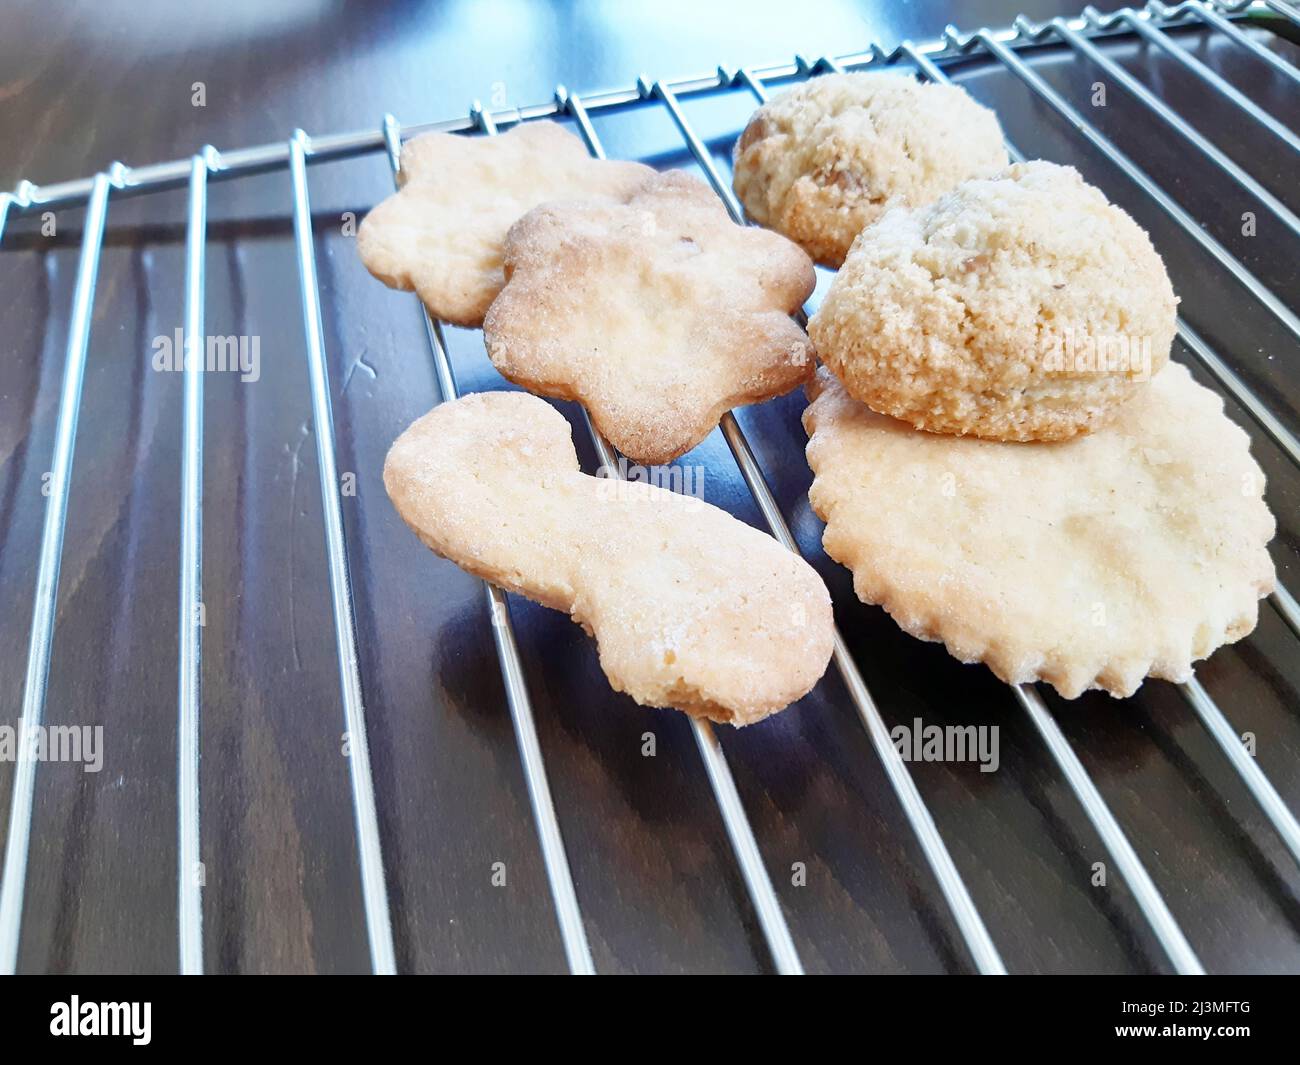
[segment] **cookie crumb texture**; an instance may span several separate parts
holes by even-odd
[[[873,72],[821,75],[774,98],[756,111],[735,146],[733,187],[753,220],[792,239],[824,266],[839,267],[858,233],[894,206],[923,206],[968,178],[991,175],[1009,164],[997,117],[958,87]]]
[[[483,334],[490,359],[502,376],[539,394],[582,402],[603,435],[629,459],[649,465],[667,463],[704,439],[728,409],[781,395],[811,379],[815,362],[809,337],[790,317],[812,291],[815,281],[812,263],[798,247],[777,234],[734,224],[709,187],[680,171],[668,171],[645,184],[624,204],[594,201],[547,203],[528,213],[509,230],[505,259],[508,282],[486,317]]]
[[[830,597],[818,574],[799,556],[715,506],[647,484],[604,480],[581,473],[566,419],[545,401],[521,393],[495,392],[472,395],[441,405],[412,424],[391,447],[384,468],[384,484],[399,513],[429,548],[474,574],[549,607],[566,612],[597,640],[601,665],[613,687],[646,706],[674,707],[696,716],[740,726],[759,721],[805,695],[825,671],[832,650],[833,628]]]
[[[1194,662],[1253,631],[1260,599],[1273,591],[1275,574],[1267,548],[1276,524],[1263,499],[1264,475],[1249,454],[1247,435],[1223,415],[1221,398],[1195,382],[1184,366],[1170,363],[1106,430],[1068,442],[1030,446],[920,433],[855,401],[826,370],[820,371],[803,421],[810,437],[806,452],[815,476],[809,500],[826,523],[823,543],[828,554],[853,572],[855,592],[865,603],[882,605],[903,629],[921,639],[942,641],[960,661],[985,663],[1008,684],[1047,680],[1067,699],[1095,687],[1121,698],[1132,694],[1147,675],[1179,682],[1190,679]]]
[[[931,432],[974,435],[997,440],[1061,440],[1092,431],[1115,417],[1121,406],[1146,390],[1148,380],[1166,363],[1175,330],[1177,301],[1162,261],[1143,229],[1071,169],[1042,161],[1013,165],[995,178],[971,180],[924,209],[896,209],[861,234],[808,328],[820,355],[853,396],[876,410]]]
[[[432,314],[442,320],[470,328],[480,325],[489,306],[503,285],[502,246],[510,225],[529,209],[547,200],[582,197],[624,199],[656,172],[643,164],[592,159],[582,141],[551,121],[524,122],[494,137],[429,133],[405,143],[401,153],[401,189],[381,202],[367,215],[358,231],[358,251],[369,272],[392,288],[416,291]]]

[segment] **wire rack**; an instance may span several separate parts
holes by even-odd
[[[365,719],[352,590],[343,522],[308,180],[310,164],[385,151],[396,183],[403,138],[434,130],[493,136],[499,127],[552,116],[573,121],[593,156],[606,156],[590,115],[632,108],[660,108],[737,223],[744,215],[712,152],[688,119],[681,100],[723,91],[747,92],[759,103],[771,88],[831,71],[899,67],[930,81],[949,81],[948,71],[975,61],[999,64],[1134,183],[1249,293],[1250,302],[1300,340],[1300,318],[1164,188],[1058,92],[1026,59],[1038,50],[1063,47],[1091,62],[1142,104],[1161,125],[1300,237],[1300,218],[1169,104],[1098,47],[1110,39],[1135,38],[1165,54],[1292,151],[1300,151],[1297,134],[1174,40],[1170,32],[1192,27],[1220,35],[1297,88],[1300,71],[1246,30],[1300,23],[1300,11],[1284,0],[1244,4],[1194,2],[1052,20],[1039,26],[1021,17],[1009,28],[962,33],[950,26],[935,40],[758,68],[724,69],[692,78],[650,81],[583,96],[558,87],[553,100],[494,112],[475,105],[467,116],[402,128],[390,114],[372,131],[310,136],[299,129],[286,142],[226,151],[205,147],[192,158],[136,167],[116,163],[93,177],[40,186],[25,182],[0,197],[0,240],[8,216],[63,204],[87,206],[65,355],[28,647],[20,718],[30,726],[43,720],[78,413],[82,396],[96,282],[110,201],[171,188],[188,188],[183,325],[187,339],[204,337],[207,184],[287,168],[291,179],[293,221],[344,725],[354,742],[348,767],[371,965],[377,974],[397,971]],[[177,672],[178,949],[181,972],[203,972],[203,912],[200,867],[199,718],[202,701],[203,373],[195,362],[184,370]],[[497,655],[565,954],[573,973],[595,972],[533,717],[528,684],[504,592],[483,584]],[[977,970],[1004,973],[1002,958],[843,637],[836,631],[833,661]],[[1203,966],[1117,820],[1035,686],[1018,686],[1011,692],[1102,841],[1175,971],[1199,974]],[[708,722],[692,721],[693,736],[775,970],[800,974],[802,963],[721,746]],[[20,759],[15,770],[0,892],[0,970],[14,972],[17,963],[38,762]],[[1194,678],[1180,689],[1294,859],[1300,863],[1300,826],[1205,688]],[[1294,464],[1300,466],[1300,441],[1204,338],[1180,319],[1177,332],[1188,350]],[[769,532],[791,551],[800,550],[739,421],[727,413],[719,428]],[[429,346],[443,402],[459,394],[441,323],[425,316]],[[1273,610],[1300,637],[1300,608],[1281,585],[1270,599]],[[618,469],[617,456],[588,422],[593,448],[607,470]]]

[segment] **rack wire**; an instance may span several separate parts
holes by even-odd
[[[43,524],[22,702],[22,720],[31,726],[42,721],[53,639],[60,564],[96,281],[110,200],[187,186],[184,331],[188,347],[204,337],[206,199],[209,184],[287,167],[292,181],[292,211],[330,581],[340,691],[350,746],[349,770],[366,928],[374,972],[397,971],[367,738],[348,559],[340,506],[334,435],[307,179],[309,165],[384,150],[397,183],[403,138],[434,130],[494,136],[499,126],[555,116],[572,118],[592,155],[606,156],[590,114],[637,106],[662,107],[735,222],[745,222],[741,206],[685,113],[681,99],[737,87],[764,101],[771,86],[835,71],[905,66],[925,80],[948,81],[944,67],[973,57],[997,62],[1060,116],[1162,209],[1286,329],[1300,339],[1300,318],[1133,161],[1038,75],[1021,54],[1062,44],[1094,64],[1299,236],[1300,218],[1096,45],[1111,38],[1134,37],[1167,54],[1293,151],[1300,151],[1300,138],[1173,40],[1166,31],[1194,26],[1216,32],[1297,84],[1300,71],[1239,28],[1277,18],[1300,28],[1300,12],[1285,0],[1189,1],[1102,14],[1088,7],[1080,17],[1035,24],[1022,16],[1008,28],[963,34],[950,25],[938,39],[832,57],[669,80],[638,79],[634,86],[581,97],[559,86],[551,102],[490,112],[475,104],[467,116],[403,128],[388,114],[376,130],[313,137],[298,129],[286,142],[221,152],[208,145],[189,159],[130,168],[118,163],[91,177],[42,186],[24,182],[0,197],[0,241],[11,213],[84,202],[87,207],[66,347],[48,501]],[[199,828],[199,717],[201,708],[203,383],[198,360],[187,360],[184,381],[177,684],[178,954],[182,973],[203,972],[202,874]],[[596,971],[551,794],[506,594],[484,583],[495,645],[561,937],[572,973]],[[834,662],[978,971],[996,974],[1006,969],[931,814],[894,743],[846,642],[836,630]],[[1103,797],[1033,685],[1012,691],[1123,876],[1176,972],[1199,973],[1204,968]],[[694,739],[776,971],[793,974],[804,970],[722,748],[709,723],[694,720]],[[20,758],[14,777],[0,893],[0,971],[13,972],[17,964],[37,762]],[[1180,691],[1299,864],[1300,826],[1201,683],[1193,678]],[[1300,441],[1198,333],[1180,318],[1177,334],[1196,359],[1298,467]],[[719,427],[769,532],[790,551],[800,551],[745,433],[729,413]],[[441,324],[424,314],[441,401],[459,395]],[[1269,602],[1298,638],[1300,613],[1293,595],[1280,585]],[[618,471],[617,453],[586,420],[596,454],[607,471]]]

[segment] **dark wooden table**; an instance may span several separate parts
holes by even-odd
[[[1060,3],[582,4],[393,3],[51,4],[18,0],[0,15],[0,187],[84,176],[116,159],[136,164],[284,138],[296,125],[315,133],[375,126],[385,110],[410,123],[462,114],[472,98],[503,107],[546,100],[558,81],[583,91],[737,64],[848,52],[942,30],[1067,12]],[[212,186],[208,259],[207,330],[260,338],[260,381],[211,374],[206,383],[202,813],[206,960],[210,971],[363,972],[367,961],[291,225],[287,172]],[[46,720],[104,726],[105,766],[95,775],[67,763],[40,766],[19,969],[23,972],[174,971],[176,964],[176,678],[181,376],[150,371],[151,341],[181,325],[185,194],[176,192],[111,202],[75,457]],[[310,170],[340,471],[356,473],[357,494],[343,500],[377,799],[400,968],[415,971],[559,971],[565,965],[479,583],[423,550],[391,510],[378,475],[388,443],[438,396],[416,303],[367,277],[343,223],[389,192],[387,162],[373,155]],[[796,535],[835,593],[838,617],[887,721],[999,725],[1002,767],[915,763],[912,771],[1005,960],[1013,971],[1165,971],[1168,965],[1118,872],[1092,886],[1105,850],[1009,691],[988,673],[902,635],[882,612],[856,603],[846,573],[819,554],[820,526],[808,507],[799,395],[740,415]],[[555,800],[597,966],[604,971],[765,971],[770,964],[685,719],[611,694],[588,639],[564,617],[516,600],[512,606]],[[721,737],[804,962],[811,971],[964,972],[971,962],[835,671],[796,708],[761,726]],[[1300,969],[1300,873],[1175,687],[1154,681],[1126,703],[1097,696],[1051,706],[1207,968],[1230,971]],[[46,234],[37,213],[10,220],[0,256],[0,724],[17,717],[82,211],[69,207]],[[1000,113],[1009,138],[1033,154],[1075,164],[1146,225],[1168,261],[1187,316],[1294,432],[1300,428],[1298,345],[1144,195],[1004,71],[970,68],[964,83]],[[1116,85],[1093,119],[1295,309],[1297,242],[1262,214],[1254,237],[1240,231],[1249,199]],[[1259,762],[1293,809],[1300,806],[1300,654],[1277,613],[1264,604],[1257,633],[1208,661],[1198,674],[1238,729],[1256,734]],[[1294,157],[1166,58],[1125,42],[1107,49],[1299,211]],[[1251,431],[1280,527],[1274,551],[1282,580],[1297,589],[1297,471],[1231,400],[1228,413]],[[599,120],[610,151],[673,167],[692,165],[666,115],[654,111]],[[1194,52],[1296,128],[1295,89],[1232,46],[1186,37]],[[759,517],[717,434],[690,458],[707,466],[706,498],[759,525]],[[753,103],[740,91],[690,108],[721,163]],[[476,332],[449,332],[462,388],[501,388]],[[1035,69],[1085,109],[1097,71],[1057,51]],[[0,832],[7,818],[13,766],[0,763]],[[644,732],[657,734],[657,757],[642,757]],[[791,884],[794,863],[807,866],[807,886]]]

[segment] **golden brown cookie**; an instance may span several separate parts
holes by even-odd
[[[391,287],[416,291],[434,316],[457,325],[477,327],[503,283],[501,247],[509,226],[532,207],[547,200],[586,197],[623,200],[655,172],[642,164],[592,159],[580,140],[551,121],[525,122],[493,138],[434,133],[419,136],[402,146],[401,190],[377,205],[364,220],[358,232],[358,250],[368,270]]]
[[[820,263],[838,268],[857,234],[894,206],[923,206],[968,178],[989,175],[1007,166],[1008,159],[997,117],[957,86],[918,82],[907,76],[863,72],[818,76],[774,98],[756,111],[735,146],[733,187],[752,219],[795,240]]]
[[[855,591],[864,602],[881,605],[905,631],[923,639],[941,641],[960,661],[983,661],[1007,683],[1047,680],[1069,699],[1095,687],[1120,697],[1132,694],[1147,675],[1185,682],[1195,661],[1251,632],[1257,621],[1257,602],[1274,587],[1274,569],[1266,548],[1276,524],[1263,500],[1264,476],[1249,454],[1247,435],[1223,415],[1221,398],[1195,383],[1184,366],[1170,363],[1103,431],[1062,443],[1026,445],[924,433],[874,412],[852,398],[826,369],[820,371],[803,421],[810,437],[806,455],[815,474],[809,501],[825,522],[826,553],[853,571]]]
[[[644,705],[676,707],[690,714],[740,726],[758,721],[807,694],[825,670],[833,645],[830,595],[809,564],[767,536],[709,504],[650,485],[585,476],[580,470],[566,419],[543,400],[519,393],[479,393],[439,406],[409,427],[392,446],[384,467],[384,483],[399,513],[429,548],[477,576],[569,615],[597,640],[601,665],[613,687]]]
[[[701,442],[730,408],[783,394],[811,377],[814,362],[808,337],[789,316],[813,290],[812,262],[794,245],[776,234],[734,224],[715,195],[702,183],[679,171],[657,175],[622,204],[592,201],[545,204],[528,213],[509,230],[505,255],[507,284],[485,318],[484,331],[489,358],[505,377],[537,393],[582,402],[600,431],[626,456],[647,465],[667,462]]]
[[[1143,229],[1071,169],[1042,161],[1014,165],[995,178],[969,181],[926,208],[894,210],[861,234],[808,328],[821,358],[840,377],[849,393],[876,410],[933,432],[967,434],[1000,440],[1060,440],[1093,430],[1115,417],[1123,404],[1146,391],[1148,380],[1166,363],[1175,329],[1176,300],[1163,264]]]

